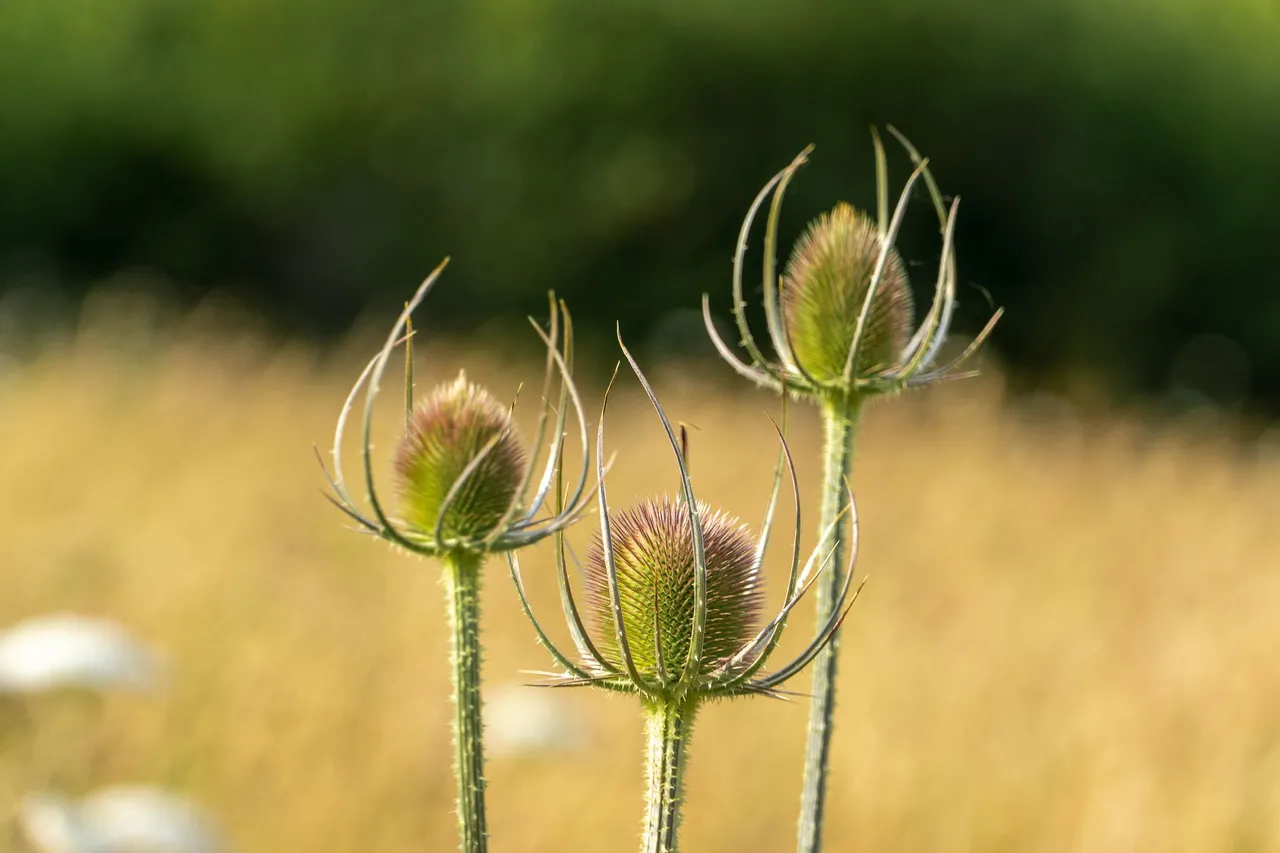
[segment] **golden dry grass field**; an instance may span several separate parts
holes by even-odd
[[[1280,453],[1116,415],[1072,424],[1029,415],[990,379],[929,391],[868,411],[855,478],[864,538],[858,569],[871,578],[845,629],[828,839],[830,851],[1018,853],[1145,851],[1196,853],[1280,851]],[[328,355],[187,329],[155,344],[127,346],[112,332],[87,328],[69,343],[0,377],[0,626],[40,613],[70,611],[118,618],[166,654],[172,672],[160,694],[40,699],[5,707],[0,793],[9,812],[21,791],[49,787],[75,792],[122,781],[162,784],[199,798],[224,826],[235,850],[251,853],[393,853],[454,849],[444,607],[435,567],[351,532],[324,499],[312,443],[323,444],[363,349]],[[581,749],[492,759],[489,766],[492,849],[508,853],[633,850],[640,819],[640,716],[626,698],[569,691],[540,693],[585,721]],[[791,850],[806,703],[753,699],[715,705],[701,713],[694,736],[684,837],[687,849],[707,853]],[[727,369],[695,379],[656,366],[653,376],[672,416],[694,424],[692,458],[698,496],[759,523],[775,452],[765,396],[731,382]],[[610,482],[612,501],[674,489],[675,475],[657,423],[629,380],[611,410],[607,443],[620,454]],[[550,663],[521,615],[503,566],[492,564],[485,592],[486,680],[493,689],[521,683]],[[537,384],[539,364],[428,345],[418,368],[421,384],[452,377],[460,364],[506,398],[521,380]],[[818,435],[814,413],[796,410],[791,434],[804,489],[816,488]],[[545,620],[561,629],[547,548],[527,555],[526,572]],[[395,393],[388,393],[378,437],[383,461],[396,427]],[[776,601],[783,571],[781,546],[770,556]],[[783,652],[811,629],[806,609]],[[809,545],[817,504],[806,499]],[[574,534],[580,546],[595,523],[588,520]]]

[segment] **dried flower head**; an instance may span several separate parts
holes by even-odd
[[[439,524],[444,536],[454,539],[483,538],[492,532],[502,521],[515,500],[527,467],[524,451],[514,432],[511,414],[488,391],[460,376],[453,382],[440,386],[415,408],[397,448],[395,464],[406,521],[420,529],[433,530]]]
[[[782,199],[789,182],[810,153],[811,146],[766,184],[750,206],[740,232],[733,267],[733,314],[750,362],[742,360],[715,330],[708,296],[703,297],[704,322],[717,351],[738,373],[771,390],[809,398],[850,400],[973,375],[961,369],[987,338],[1002,312],[998,309],[968,347],[950,363],[937,365],[937,356],[948,335],[956,300],[956,262],[953,242],[958,199],[947,209],[926,162],[909,142],[894,130],[916,166],[889,216],[885,156],[878,135],[873,133],[877,168],[877,216],[875,221],[844,203],[813,221],[796,246],[780,283],[776,275],[777,231]],[[912,190],[921,177],[927,186],[941,225],[943,243],[932,306],[912,333],[912,300],[904,267],[895,245]],[[757,345],[744,315],[743,268],[747,239],[757,212],[771,192],[772,200],[766,226],[763,274],[764,305],[770,339],[779,361],[769,361]]]
[[[595,685],[616,691],[640,694],[649,707],[694,707],[703,699],[752,693],[774,694],[779,686],[804,668],[829,641],[848,611],[855,548],[851,548],[834,611],[811,643],[789,663],[769,675],[759,675],[780,640],[787,616],[827,566],[830,555],[815,550],[801,567],[798,486],[787,445],[782,443],[771,495],[758,541],[739,521],[696,501],[680,442],[643,373],[623,344],[622,351],[658,415],[675,456],[680,476],[680,499],[650,500],[618,513],[609,509],[602,457],[608,391],[597,432],[597,498],[601,526],[585,564],[587,622],[582,617],[569,581],[563,537],[556,535],[558,575],[563,609],[577,650],[577,660],[561,651],[548,637],[530,608],[516,556],[508,553],[508,564],[524,609],[539,638],[563,670],[549,683],[556,686]],[[796,506],[790,568],[783,607],[773,618],[761,625],[763,594],[760,569],[769,538],[784,471],[788,473]]]
[[[382,348],[357,379],[339,415],[333,443],[333,472],[325,471],[331,490],[330,500],[358,524],[362,530],[406,549],[429,556],[505,551],[535,542],[577,521],[590,505],[587,423],[572,376],[572,321],[564,304],[551,297],[551,319],[547,331],[530,319],[547,350],[541,409],[531,451],[526,453],[515,433],[509,408],[501,405],[487,391],[462,376],[440,387],[414,407],[411,315],[441,275],[443,262],[426,280],[405,307]],[[374,483],[371,439],[374,404],[392,352],[400,343],[406,346],[405,393],[405,431],[396,448],[395,463],[403,518],[393,519],[384,508]],[[362,390],[365,394],[361,456],[368,508],[361,507],[352,497],[343,475],[342,448],[347,421]],[[575,484],[553,514],[539,517],[555,478],[562,477],[566,426],[572,410],[584,453]],[[546,452],[546,461],[536,481],[531,463]],[[559,394],[551,393],[558,376]]]
[[[857,329],[857,322],[862,305],[871,297],[863,343],[854,370],[856,375],[867,375],[891,366],[908,343],[912,329],[912,296],[904,265],[896,249],[890,245],[880,284],[874,293],[869,293],[879,258],[886,248],[874,221],[844,202],[812,222],[795,246],[781,281],[781,298],[795,357],[815,377],[829,382],[840,378]]]

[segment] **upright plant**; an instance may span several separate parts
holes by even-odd
[[[510,409],[499,404],[489,392],[460,375],[456,381],[441,385],[414,406],[411,315],[443,272],[443,262],[424,282],[402,312],[381,349],[360,374],[339,414],[332,448],[333,472],[324,471],[333,493],[327,497],[367,533],[414,553],[436,558],[442,566],[451,626],[455,757],[460,846],[463,853],[481,853],[487,846],[480,690],[480,648],[479,597],[483,563],[489,554],[514,551],[562,530],[584,514],[592,498],[586,486],[589,469],[586,419],[571,377],[573,354],[571,317],[563,304],[552,298],[549,330],[534,325],[547,350],[541,409],[532,450],[526,452],[515,431]],[[400,505],[398,517],[386,510],[375,486],[371,438],[374,406],[391,354],[400,342],[406,346],[404,429],[394,456]],[[362,390],[365,394],[361,457],[367,509],[354,500],[343,477],[342,447],[348,419]],[[560,492],[566,420],[572,406],[584,452],[579,477],[566,502]],[[539,515],[556,480],[557,498],[555,512]],[[532,466],[545,447],[547,459],[541,475],[535,480]],[[552,385],[559,376],[558,402],[551,399]],[[548,444],[548,424],[554,422],[553,432]]]
[[[585,563],[585,623],[569,582],[562,533],[556,535],[557,566],[562,605],[577,655],[565,654],[549,638],[531,611],[515,553],[508,553],[509,568],[524,609],[538,637],[561,668],[549,684],[561,686],[589,685],[639,696],[646,723],[647,801],[643,824],[642,853],[677,852],[687,744],[698,707],[709,699],[773,693],[821,652],[847,612],[853,554],[843,576],[832,571],[833,605],[812,642],[797,656],[772,674],[761,674],[781,637],[786,618],[807,589],[817,581],[831,555],[820,546],[800,568],[800,513],[795,474],[784,442],[759,541],[754,539],[744,525],[696,500],[682,447],[650,385],[624,345],[623,352],[658,415],[675,455],[680,481],[679,499],[647,500],[614,513],[608,504],[603,457],[606,394],[595,441],[600,529]],[[763,593],[760,569],[772,525],[784,459],[795,497],[795,528],[785,600],[779,613],[762,626]]]
[[[873,130],[877,183],[876,219],[843,203],[814,220],[796,244],[780,281],[776,274],[777,232],[783,194],[812,149],[808,148],[766,184],[750,206],[739,234],[733,265],[733,315],[749,361],[743,361],[719,335],[711,318],[709,298],[703,295],[704,325],[721,356],[740,374],[769,390],[813,402],[820,410],[824,431],[821,517],[822,547],[839,562],[850,547],[852,534],[841,519],[847,508],[847,483],[852,472],[855,432],[866,401],[906,389],[974,375],[961,369],[979,348],[1001,315],[997,310],[982,331],[954,360],[940,365],[937,360],[949,331],[956,300],[955,222],[959,198],[947,208],[926,162],[906,139],[891,128],[916,165],[889,217],[886,157],[878,135]],[[799,853],[816,853],[820,848],[834,709],[838,643],[833,634],[819,651],[815,663],[797,847]],[[913,304],[905,267],[894,245],[913,189],[922,176],[933,201],[942,231],[942,249],[932,305],[921,323],[913,329]],[[772,192],[765,233],[762,289],[767,328],[777,361],[766,358],[752,335],[744,312],[743,267],[747,241],[756,213]],[[830,575],[817,584],[818,639],[839,607],[842,581]]]

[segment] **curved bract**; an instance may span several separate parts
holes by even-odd
[[[719,334],[711,317],[709,296],[703,295],[704,324],[720,355],[736,372],[771,390],[817,399],[851,400],[974,375],[961,369],[988,337],[1003,311],[997,309],[986,325],[957,358],[939,365],[937,356],[948,335],[956,301],[956,270],[954,235],[958,198],[947,208],[925,160],[906,139],[893,131],[916,165],[889,216],[884,150],[875,133],[878,196],[876,222],[843,203],[814,222],[797,245],[780,285],[776,272],[778,222],[785,189],[812,149],[807,148],[767,183],[752,203],[742,225],[734,258],[732,311],[747,359],[743,360]],[[911,299],[905,271],[895,245],[911,192],[922,177],[936,209],[944,241],[931,308],[911,332]],[[769,336],[778,361],[769,360],[757,344],[745,316],[743,272],[747,240],[760,207],[772,196],[765,234],[762,289]]]

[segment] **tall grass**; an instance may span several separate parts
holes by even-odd
[[[868,411],[856,475],[868,585],[846,626],[827,838],[830,851],[1268,851],[1280,846],[1280,524],[1280,454],[1173,427],[1156,428],[1116,415],[1075,423],[1032,416],[987,381]],[[337,528],[309,445],[324,442],[360,349],[322,359],[307,351],[188,331],[144,351],[120,347],[111,334],[88,334],[0,377],[0,624],[50,610],[76,610],[120,619],[172,657],[173,678],[161,698],[42,699],[42,707],[3,707],[5,721],[37,729],[0,755],[0,794],[8,811],[18,791],[51,784],[72,790],[137,779],[175,787],[206,802],[241,851],[385,852],[451,848],[454,843],[446,642],[435,569]],[[618,850],[634,842],[641,730],[632,702],[586,693],[553,695],[588,720],[587,750],[490,761],[490,821],[494,848],[507,851]],[[759,701],[706,708],[688,781],[687,846],[702,851],[785,850],[792,844],[806,704]],[[759,395],[661,371],[654,376],[671,416],[693,423],[691,458],[699,495],[751,520],[764,504],[776,443]],[[665,449],[642,398],[620,394],[609,431],[622,453],[611,479],[611,495],[645,495],[670,487]],[[484,590],[489,686],[530,679],[517,671],[546,667],[505,578],[495,570]],[[452,376],[465,355],[468,373],[500,393],[537,378],[540,365],[436,347],[419,367],[423,384]],[[817,420],[797,411],[791,436],[806,494],[815,495]],[[526,553],[525,572],[537,607],[556,608],[549,548]],[[388,399],[383,452],[398,420]],[[573,532],[582,547],[590,524]]]

